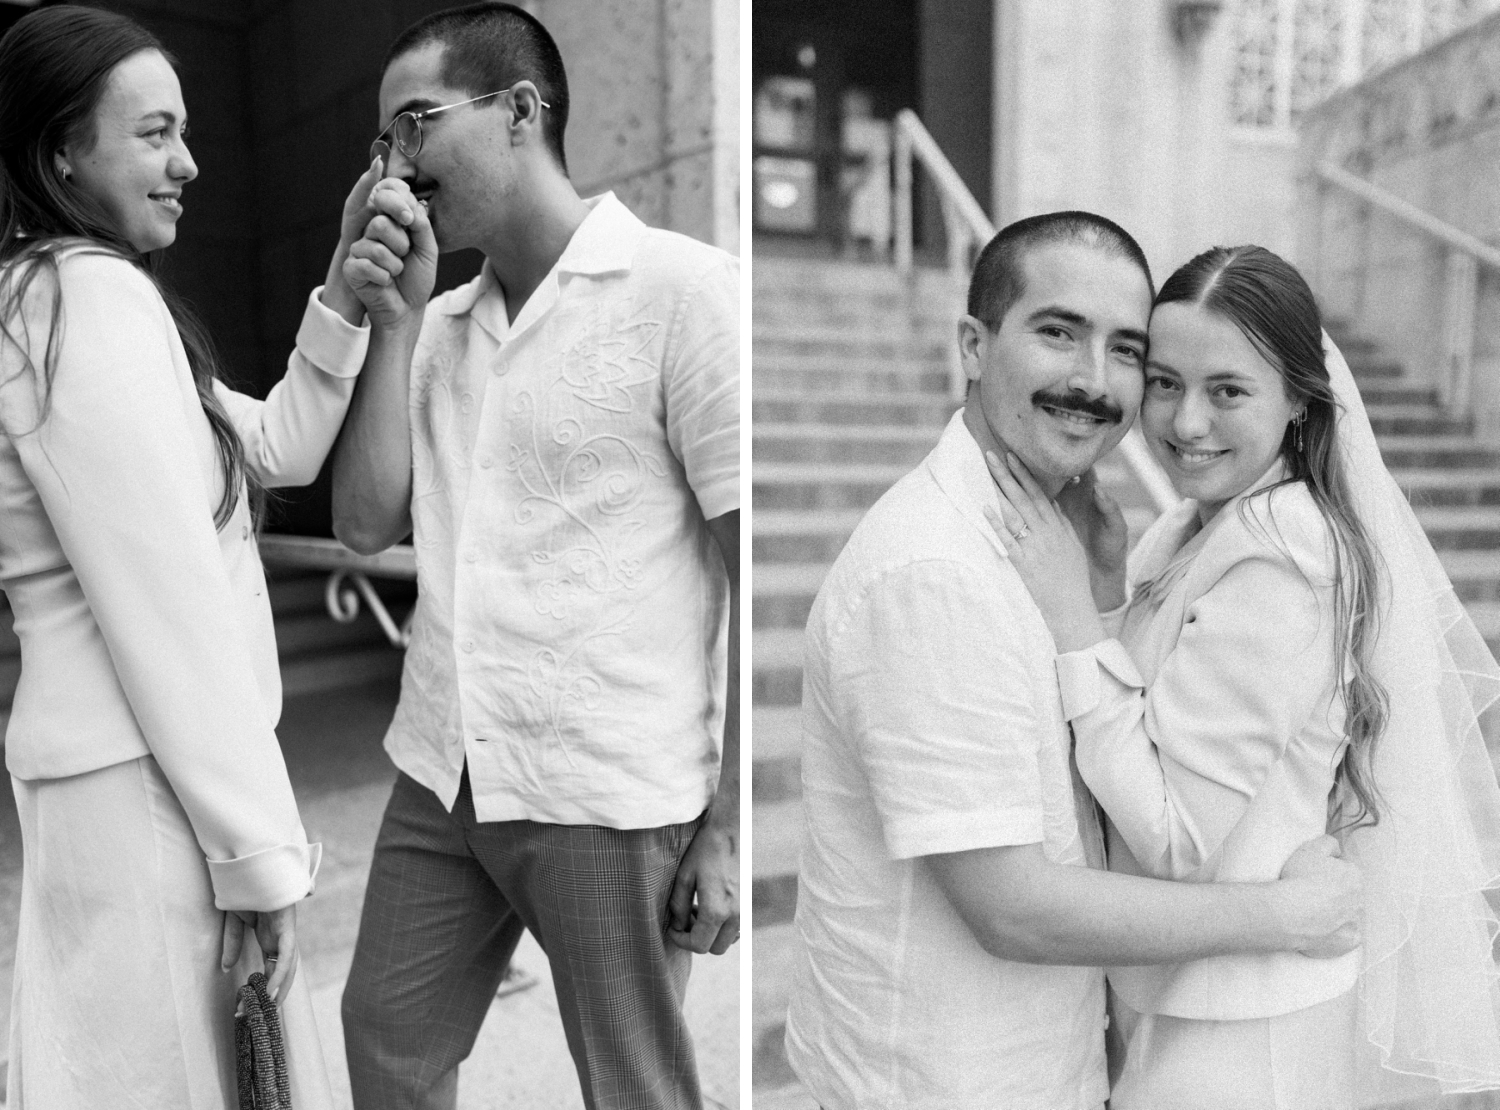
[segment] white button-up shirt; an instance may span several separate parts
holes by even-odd
[[[413,362],[410,401],[413,462],[412,512],[420,594],[397,710],[385,744],[396,765],[452,807],[466,760],[478,818],[641,828],[692,820],[706,807],[716,784],[725,699],[728,585],[721,557],[704,522],[738,508],[738,265],[732,255],[676,234],[646,227],[610,194],[595,200],[561,258],[511,322],[492,270],[430,302]]]
[[[1096,968],[1034,965],[1001,960],[983,951],[920,857],[1000,846],[1038,843],[1053,863],[1102,867],[1102,842],[1091,802],[1070,766],[1070,739],[1053,670],[1055,645],[1043,619],[982,513],[999,499],[978,447],[958,413],[927,460],[888,492],[862,521],[824,583],[809,618],[804,689],[802,771],[808,830],[801,859],[796,920],[800,946],[787,1027],[789,1061],[821,1105],[831,1110],[874,1108],[1082,1110],[1101,1106],[1106,1097],[1103,972]]]

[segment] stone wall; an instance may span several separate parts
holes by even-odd
[[[1500,243],[1500,29],[1498,15],[1326,101],[1301,121],[1298,160],[1302,191],[1299,257],[1329,315],[1345,319],[1359,332],[1384,343],[1419,378],[1435,379],[1443,306],[1445,249],[1430,237],[1336,190],[1317,186],[1310,172],[1317,163],[1331,162],[1462,231],[1492,243]],[[1500,430],[1500,275],[1480,268],[1474,356],[1475,408],[1482,429]]]
[[[1084,208],[1115,219],[1140,240],[1155,270],[1162,275],[1218,236],[1236,201],[1225,192],[1227,37],[1222,16],[1204,40],[1183,44],[1175,36],[1169,3],[1098,4],[1088,0],[995,0],[993,210],[1000,225],[1029,214],[1065,208]]]

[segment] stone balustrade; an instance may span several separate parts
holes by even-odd
[[[1500,15],[1496,15],[1338,94],[1308,112],[1299,123],[1300,220],[1297,257],[1328,316],[1382,345],[1403,363],[1412,379],[1442,389],[1456,359],[1472,359],[1471,407],[1479,433],[1500,440],[1500,270],[1480,264],[1477,276],[1439,239],[1319,178],[1315,168],[1331,163],[1462,232],[1491,244],[1500,244]],[[1454,328],[1464,333],[1455,349]]]

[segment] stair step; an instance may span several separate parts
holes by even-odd
[[[799,706],[753,706],[752,711],[753,755],[755,763],[764,760],[799,760],[801,747],[801,711]]]
[[[941,432],[941,426],[861,425],[762,423],[754,427],[753,440],[754,458],[758,461],[894,464],[900,463],[911,469],[935,447]]]
[[[753,573],[752,620],[754,628],[804,628],[811,606],[829,568],[828,563],[767,563],[755,566]]]
[[[865,512],[865,508],[807,511],[757,508],[752,546],[752,558],[756,566],[779,562],[804,563],[816,562],[831,563],[842,549]]]
[[[393,683],[399,681],[405,653],[388,646],[329,654],[320,654],[282,661],[281,672],[284,697],[342,689],[381,681]]]
[[[752,807],[752,823],[753,847],[752,876],[756,878],[792,874],[796,874],[804,827],[801,801],[793,799],[775,803],[757,804]]]
[[[1483,548],[1492,549],[1500,545],[1500,506],[1488,505],[1453,506],[1449,505],[1424,505],[1416,508],[1417,517],[1435,548],[1443,549],[1468,549]]]
[[[753,631],[752,644],[753,671],[752,678],[753,703],[758,705],[795,706],[800,705],[802,690],[803,633],[800,629],[771,629]]]
[[[1500,447],[1469,436],[1386,435],[1378,438],[1379,447],[1387,466],[1393,469],[1427,467],[1454,468],[1477,468],[1500,465]]]
[[[1482,507],[1500,504],[1500,468],[1454,468],[1450,469],[1392,470],[1392,476],[1414,506]]]
[[[760,358],[828,354],[876,358],[941,359],[949,356],[957,338],[951,325],[940,328],[935,322],[887,318],[883,320],[854,321],[848,326],[822,324],[781,326],[772,328],[757,324],[753,330],[752,351],[757,366]]]
[[[306,655],[369,647],[383,647],[394,651],[377,619],[364,607],[355,619],[347,623],[336,621],[325,611],[284,616],[276,620],[274,625],[278,654],[283,663]]]
[[[1366,406],[1391,404],[1436,406],[1439,398],[1434,387],[1412,384],[1393,384],[1379,379],[1360,385],[1360,395]]]
[[[862,515],[879,497],[913,468],[913,463],[876,464],[864,463],[851,464],[764,462],[757,460],[752,467],[752,497],[756,515],[755,533],[757,540],[761,534],[761,519],[765,512],[787,510],[817,511],[825,514],[851,512]]]
[[[908,391],[863,393],[811,394],[804,391],[783,389],[759,389],[758,382],[752,397],[753,427],[758,430],[763,423],[842,423],[866,425],[891,424],[932,426],[935,437],[959,404],[946,393]]]
[[[1438,552],[1439,558],[1454,587],[1458,597],[1466,603],[1490,601],[1500,601],[1500,550],[1447,550]]]
[[[878,365],[858,363],[852,365],[834,364],[825,359],[808,359],[784,365],[782,360],[757,363],[754,371],[755,389],[795,390],[813,394],[837,394],[908,391],[941,394],[948,389],[950,377],[947,368],[925,363]]]
[[[1366,406],[1372,427],[1378,436],[1393,435],[1407,435],[1470,434],[1473,421],[1469,418],[1451,416],[1435,405],[1412,404],[1384,404]]]

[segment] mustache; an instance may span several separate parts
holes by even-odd
[[[1042,406],[1079,413],[1099,419],[1112,424],[1122,423],[1124,417],[1123,410],[1117,405],[1103,399],[1096,399],[1077,392],[1055,393],[1045,390],[1038,390],[1031,395],[1031,401],[1034,406]]]

